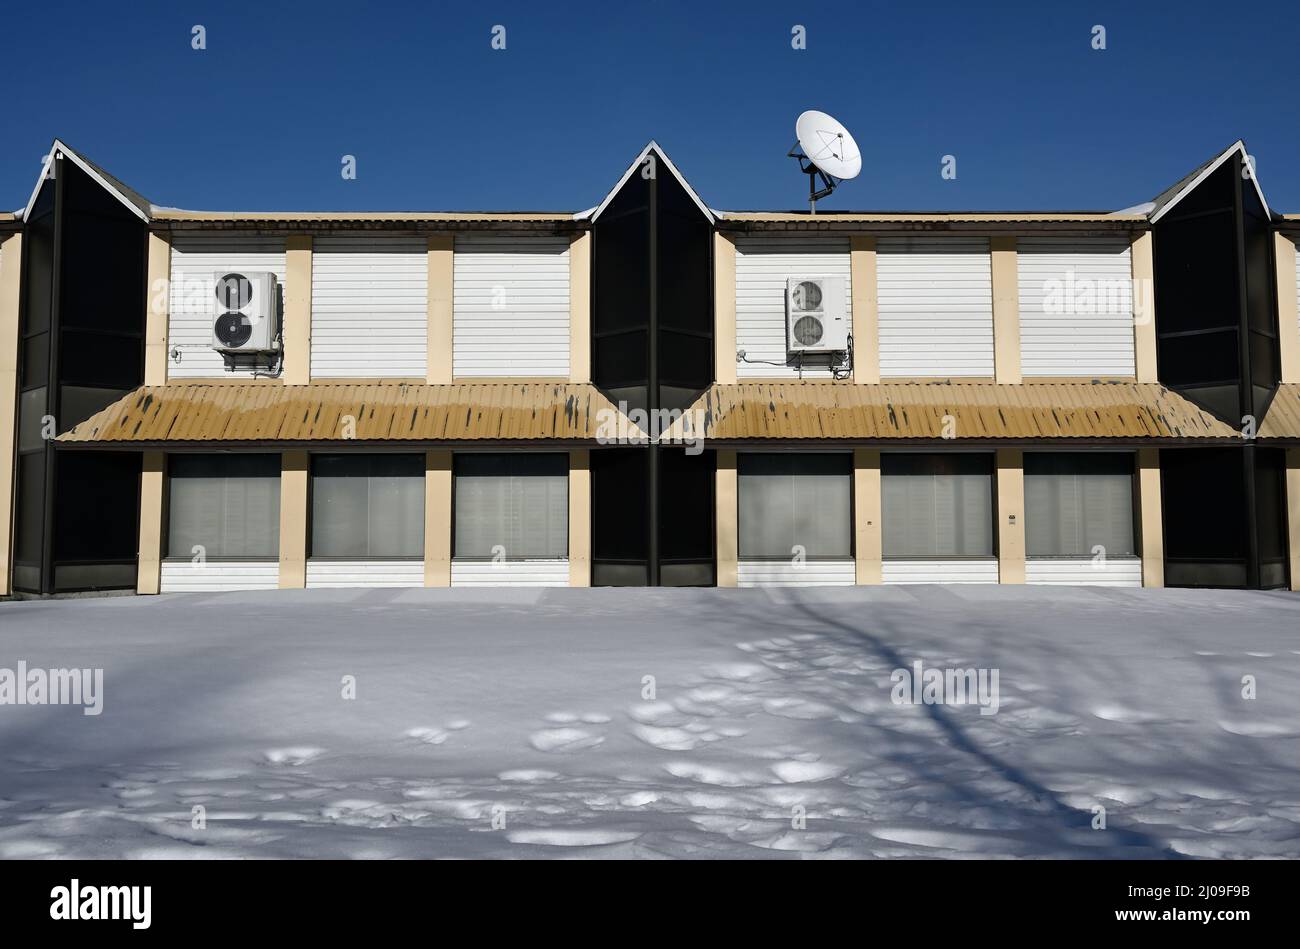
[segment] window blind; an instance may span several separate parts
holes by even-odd
[[[1024,458],[1025,480],[1026,551],[1028,556],[1050,556],[1093,557],[1093,547],[1102,546],[1107,557],[1135,557],[1133,510],[1133,457],[1126,453],[1027,453]]]
[[[900,558],[993,556],[992,483],[992,457],[984,454],[884,454],[881,459],[882,485],[883,556]]]
[[[202,547],[205,559],[276,559],[279,555],[280,461],[279,455],[196,455],[173,455],[169,460],[169,501],[168,556],[182,559],[195,556],[194,547]]]
[[[568,460],[565,454],[459,455],[455,458],[454,557],[465,559],[492,559],[500,547],[506,560],[567,558],[568,552]]]
[[[422,559],[424,544],[424,461],[421,455],[349,455],[315,455],[312,460],[312,504],[311,553],[312,557]]]
[[[846,454],[775,453],[771,454],[741,454],[738,458],[738,552],[741,559],[790,560],[801,547],[807,559],[849,559],[852,555],[852,457]]]

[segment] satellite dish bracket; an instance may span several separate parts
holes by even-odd
[[[802,150],[797,142],[788,153],[788,157],[792,157],[798,160],[801,171],[809,176],[809,203],[811,215],[816,213],[816,201],[830,195],[839,183],[839,180],[828,175],[818,167]],[[820,178],[822,187],[818,188],[817,183]]]

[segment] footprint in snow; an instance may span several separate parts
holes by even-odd
[[[1121,706],[1103,706],[1093,710],[1093,715],[1100,719],[1125,724],[1141,724],[1162,721],[1159,716],[1141,712]]]
[[[416,739],[428,744],[439,745],[445,742],[450,736],[449,732],[463,730],[471,724],[467,719],[455,719],[448,722],[442,727],[423,726],[410,728],[404,733],[406,737]]]
[[[1223,720],[1218,722],[1219,727],[1228,733],[1243,737],[1259,738],[1282,737],[1295,737],[1300,736],[1300,731],[1294,726],[1290,726],[1278,723]]]
[[[563,753],[574,752],[594,747],[604,742],[604,737],[584,729],[573,727],[562,727],[550,729],[544,729],[534,732],[529,738],[529,742],[535,749],[550,753]]]
[[[514,843],[554,846],[584,847],[597,846],[629,842],[638,838],[640,833],[623,831],[592,829],[525,829],[510,831],[505,836]]]
[[[831,763],[809,761],[783,761],[771,766],[774,773],[785,783],[793,783],[816,782],[839,776],[844,772],[845,768]]]
[[[324,749],[305,746],[266,750],[264,753],[265,759],[272,764],[294,766],[298,766],[314,759],[324,753]]]
[[[605,724],[611,722],[611,717],[605,714],[597,712],[576,713],[567,711],[552,712],[545,716],[546,721],[558,724],[572,724],[580,722],[587,724]]]

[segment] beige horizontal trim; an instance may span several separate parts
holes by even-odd
[[[433,212],[299,211],[208,211],[165,208],[154,208],[152,218],[156,221],[254,221],[277,222],[391,221],[398,222],[462,222],[479,221],[502,222],[574,222],[573,212]]]
[[[722,221],[799,222],[875,223],[936,222],[1004,223],[1009,222],[1042,223],[1111,223],[1124,224],[1147,223],[1146,215],[1099,212],[905,212],[820,212],[814,215],[802,212],[765,212],[761,211],[725,212],[719,214]]]

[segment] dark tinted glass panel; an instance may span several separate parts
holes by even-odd
[[[713,371],[713,343],[711,338],[685,334],[666,329],[660,329],[660,352],[659,365],[661,385],[672,385],[702,390],[711,383]]]
[[[715,454],[711,449],[692,456],[682,449],[662,448],[660,452],[660,475],[659,536],[660,556],[662,560],[713,560],[714,488],[716,465]]]
[[[47,400],[48,389],[43,387],[22,392],[19,398],[18,447],[19,452],[39,451],[45,449],[48,433],[44,420],[49,411]]]
[[[54,559],[59,562],[135,559],[138,546],[137,526],[141,457],[138,453],[84,452],[59,451],[56,457],[55,482],[58,501],[54,509]]]
[[[1243,219],[1245,251],[1248,325],[1251,329],[1276,336],[1276,323],[1274,301],[1273,237],[1267,220],[1263,216],[1254,187],[1249,181],[1242,181],[1244,213]]]
[[[46,452],[41,451],[19,456],[16,502],[15,535],[15,560],[39,564],[42,553],[42,545]]]
[[[64,276],[59,294],[62,326],[142,333],[145,313],[145,232],[142,224],[133,217],[127,220],[69,211],[65,216],[61,269]]]
[[[49,377],[49,347],[51,334],[47,332],[24,339],[22,345],[21,376],[24,388],[45,385]]]
[[[1235,381],[1240,378],[1237,329],[1231,328],[1226,330],[1162,339],[1160,343],[1160,364],[1162,381],[1171,386],[1206,384]]]
[[[593,227],[593,328],[598,332],[626,329],[647,325],[649,318],[650,290],[649,246],[650,230],[648,182],[635,172]]]
[[[1238,449],[1191,449],[1161,451],[1161,473],[1166,554],[1169,559],[1214,560],[1245,560],[1247,553],[1247,518],[1244,485],[1242,452]]]
[[[24,276],[24,335],[31,335],[49,330],[51,316],[54,246],[54,205],[55,183],[49,180],[42,188],[25,229],[23,241]]]
[[[646,347],[646,334],[643,330],[606,337],[599,337],[593,340],[593,373],[599,377],[598,383],[604,390],[646,383],[648,372],[648,365]]]
[[[646,451],[634,448],[595,450],[591,451],[593,548],[593,559],[611,561],[645,561],[647,554],[647,473]]]
[[[1287,548],[1286,534],[1285,455],[1282,450],[1260,447],[1255,450],[1256,508],[1259,533],[1259,552],[1262,561],[1285,561]]]
[[[64,385],[60,387],[61,391],[60,414],[58,421],[58,429],[60,433],[67,431],[126,394],[129,390],[121,389]]]
[[[1248,334],[1250,349],[1250,368],[1252,385],[1259,389],[1271,390],[1280,379],[1280,357],[1277,337],[1252,331]],[[1256,399],[1255,412],[1262,415],[1262,404]]]
[[[663,195],[680,190],[675,181],[660,179],[661,204],[658,221],[659,313],[661,325],[712,334],[711,249],[711,228],[697,208],[683,194],[682,198],[689,206],[671,210],[664,209]]]
[[[143,381],[143,353],[142,338],[138,336],[121,336],[69,330],[62,332],[59,375],[62,381],[74,384],[132,389]]]

